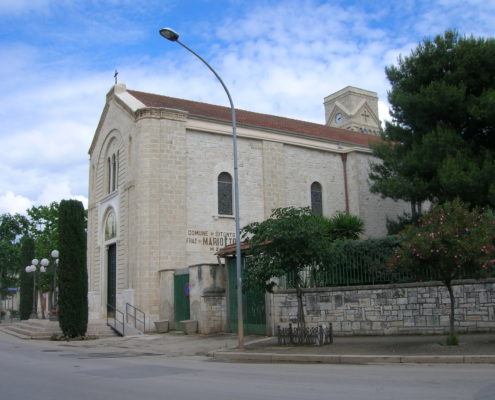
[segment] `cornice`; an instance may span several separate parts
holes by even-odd
[[[165,108],[149,107],[145,107],[139,109],[134,112],[136,122],[143,119],[167,119],[179,121],[183,122],[187,121],[189,113],[185,111],[181,110]]]

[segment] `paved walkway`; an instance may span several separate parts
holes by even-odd
[[[347,363],[359,364],[376,363],[495,363],[495,334],[478,334],[460,335],[460,344],[456,346],[445,346],[445,336],[376,336],[336,337],[333,344],[324,346],[277,346],[275,338],[270,338],[251,336],[246,337],[246,348],[241,351],[237,348],[238,344],[237,336],[233,334],[199,335],[186,335],[180,332],[172,332],[165,334],[155,334],[126,337],[105,338],[93,340],[68,342],[52,342],[58,346],[83,348],[100,353],[119,353],[131,355],[164,355],[173,357],[184,356],[203,356],[208,355],[214,359],[226,361],[286,362]]]
[[[220,359],[236,361],[283,362],[341,363],[363,364],[376,363],[490,363],[495,364],[495,334],[469,334],[459,336],[460,342],[458,346],[445,346],[445,336],[370,336],[336,337],[333,344],[324,346],[277,346],[275,338],[257,341],[247,346],[243,352],[236,349],[212,352],[212,356]]]

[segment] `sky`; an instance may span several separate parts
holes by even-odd
[[[396,65],[399,55],[406,56],[423,40],[453,28],[463,35],[495,37],[495,0],[338,0],[330,1],[308,0],[263,1],[257,0],[0,0],[0,213],[24,213],[28,208],[70,198],[80,199],[87,207],[89,161],[88,150],[104,106],[106,94],[114,84],[114,71],[118,70],[118,81],[131,89],[227,106],[228,100],[222,88],[208,69],[181,46],[163,39],[158,32],[160,28],[171,27],[179,33],[182,41],[204,57],[217,71],[229,89],[236,108],[316,122],[324,124],[323,98],[349,85],[378,92],[381,120],[388,119],[386,66]]]

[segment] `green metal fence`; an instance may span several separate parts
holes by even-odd
[[[419,281],[416,276],[405,270],[395,269],[389,265],[399,243],[396,239],[370,239],[365,241],[353,242],[342,242],[334,247],[328,257],[326,262],[321,265],[310,265],[298,274],[301,286],[306,287],[322,287],[402,283]],[[281,279],[281,287],[294,288],[295,275],[289,275]],[[434,270],[426,268],[422,281],[440,280],[438,276],[434,276]],[[495,267],[492,263],[489,271],[485,271],[487,276],[495,277]],[[468,274],[458,279],[477,278]]]
[[[380,255],[367,255],[355,254],[353,255],[337,256],[330,263],[319,266],[309,266],[298,274],[303,287],[319,287],[342,286],[365,285],[412,282],[416,280],[409,274],[405,272],[394,270],[387,266],[388,261],[387,257]],[[291,282],[295,281],[293,276],[287,277],[287,286],[292,287]]]

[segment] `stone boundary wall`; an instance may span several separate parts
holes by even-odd
[[[226,280],[225,266],[217,264],[198,264],[189,266],[189,284],[190,292],[189,296],[190,304],[190,320],[198,320],[198,332],[202,334],[209,334],[226,331],[227,316],[226,311],[227,307],[226,302],[226,292],[225,288]]]
[[[305,315],[307,324],[315,324],[319,322],[332,322],[334,334],[339,336],[350,335],[388,335],[411,334],[442,334],[449,331],[450,300],[447,288],[438,282],[366,286],[323,288],[304,289],[304,297]],[[455,327],[457,332],[495,332],[495,279],[487,280],[470,280],[456,281],[453,287],[456,300]],[[284,326],[297,321],[297,300],[295,290],[280,290],[272,295],[271,309],[272,324]]]

